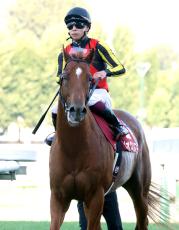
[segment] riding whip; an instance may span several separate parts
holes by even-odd
[[[59,93],[59,90],[58,90],[50,104],[44,114],[43,114],[38,122],[35,127],[33,131],[32,130],[32,134],[35,134],[39,128],[43,121],[45,117],[51,106],[55,100]]]

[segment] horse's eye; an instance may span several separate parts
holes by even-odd
[[[68,77],[67,73],[63,72],[65,73],[62,73],[61,78],[63,80],[68,80],[69,77]]]
[[[63,72],[60,76],[60,85],[63,86],[61,85],[66,85],[67,81],[69,77],[67,74],[68,73]]]

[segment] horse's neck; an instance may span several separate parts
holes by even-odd
[[[60,143],[64,146],[63,147],[69,148],[70,145],[72,149],[72,146],[79,147],[80,149],[80,146],[88,145],[88,140],[90,137],[92,131],[91,126],[94,121],[93,120],[89,111],[88,112],[86,115],[85,119],[81,122],[79,126],[75,127],[70,127],[67,121],[66,115],[63,109],[59,109],[58,113],[57,130],[57,134],[59,138]]]

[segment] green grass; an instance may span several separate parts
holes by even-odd
[[[49,230],[50,223],[46,221],[41,222],[23,221],[0,221],[0,230]],[[61,226],[61,230],[79,230],[79,226],[77,222],[72,222],[68,223],[64,223],[62,227]],[[123,223],[123,229],[126,230],[134,230],[135,223]],[[166,230],[166,228],[154,225],[155,224],[151,224],[149,228],[151,230]],[[171,224],[171,227],[175,230],[179,229],[179,224]],[[107,230],[107,228],[105,224],[102,224],[102,228],[103,230]]]

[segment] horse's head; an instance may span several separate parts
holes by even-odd
[[[64,108],[67,115],[67,119],[68,123],[72,126],[77,126],[84,118],[87,111],[86,106],[88,99],[90,87],[91,80],[91,76],[89,68],[89,64],[91,63],[93,57],[94,51],[92,50],[88,53],[86,49],[77,48],[79,49],[72,49],[69,55],[64,50],[64,56],[66,63],[66,65],[61,77],[60,98]]]

